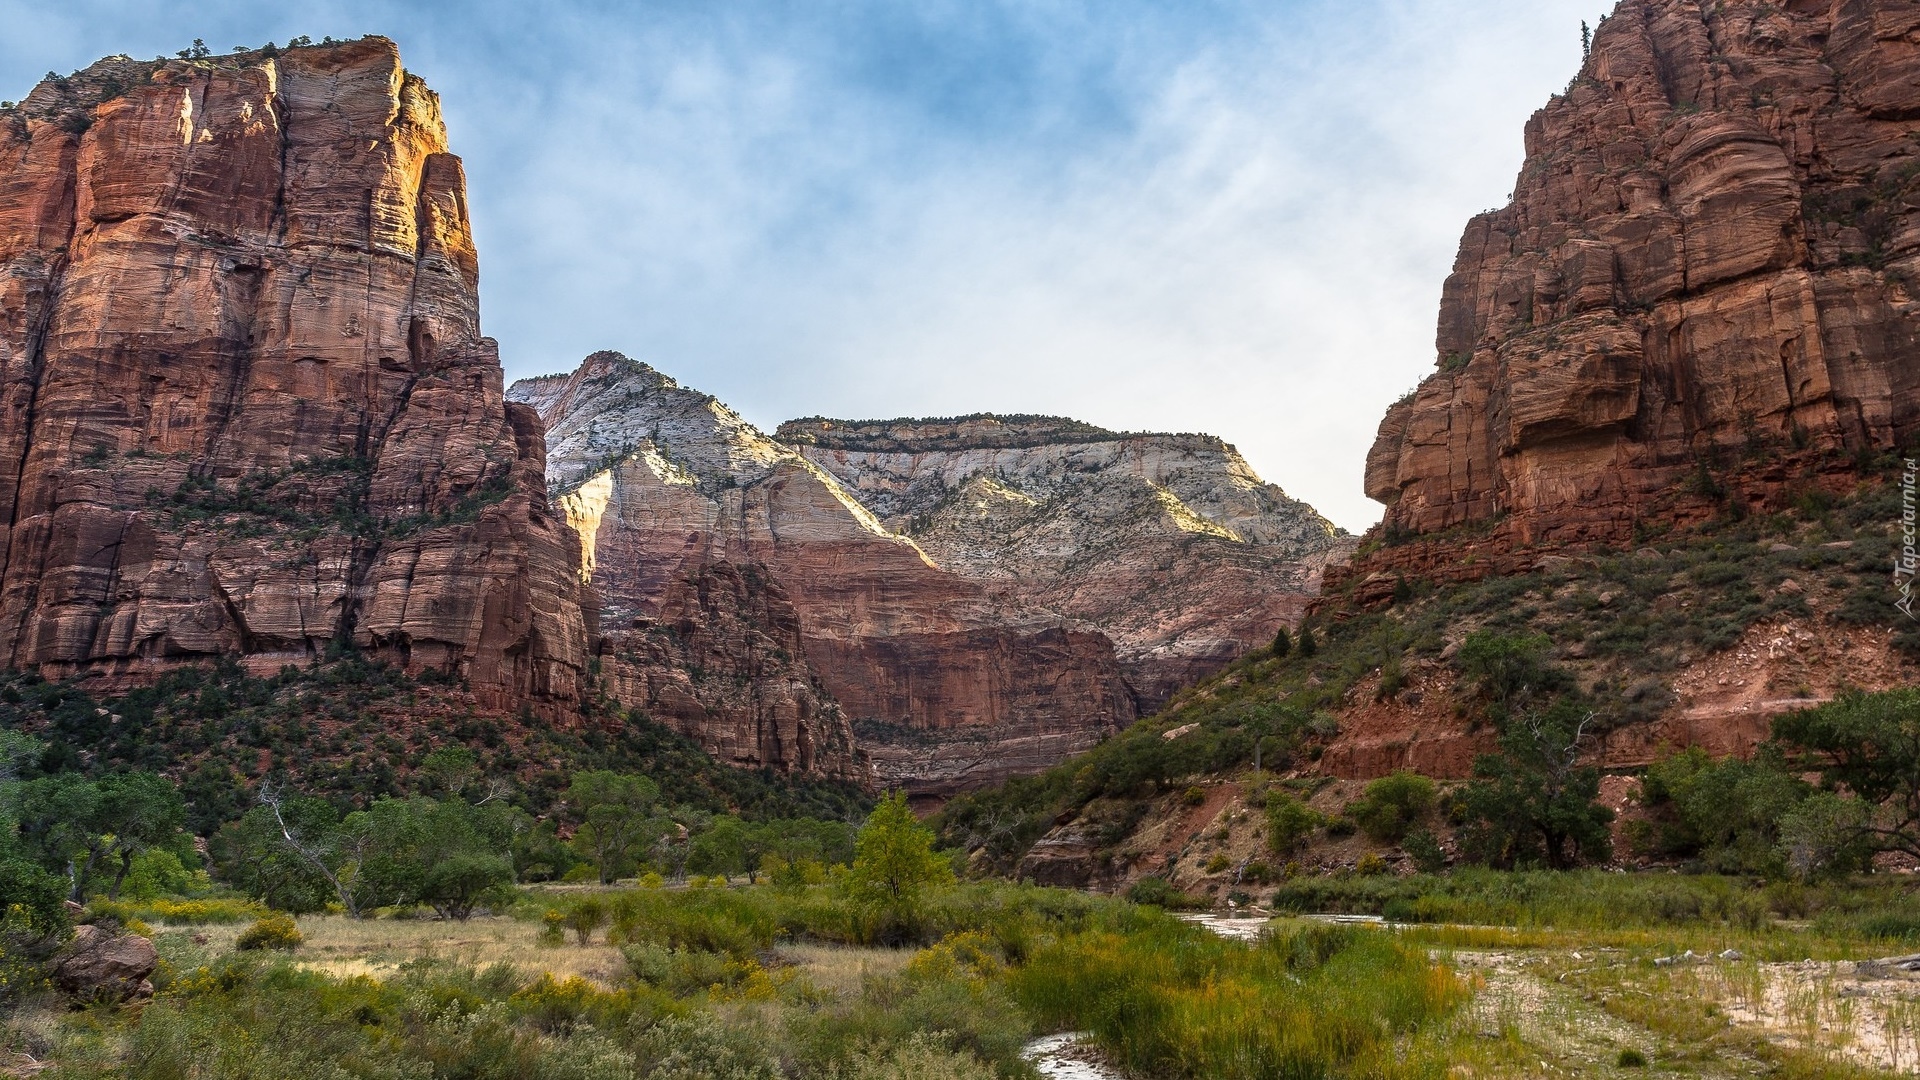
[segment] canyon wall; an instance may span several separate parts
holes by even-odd
[[[0,664],[135,683],[178,663],[236,654],[264,672],[347,643],[416,671],[432,668],[464,677],[485,706],[561,715],[582,696],[591,605],[577,573],[577,539],[546,502],[542,424],[533,409],[506,404],[495,343],[480,335],[477,274],[460,159],[451,155],[436,96],[403,68],[393,42],[371,37],[357,42],[179,61],[107,60],[71,77],[46,81],[0,119],[0,536]]]
[[[1003,607],[1044,611],[1109,637],[1145,713],[1158,709],[1174,692],[1272,640],[1279,627],[1297,625],[1329,564],[1344,561],[1354,543],[1309,506],[1260,479],[1234,448],[1213,436],[1116,433],[1065,418],[976,416],[951,420],[852,422],[815,418],[782,424],[776,435],[838,480],[890,529],[910,537],[941,567],[976,584]]]
[[[1759,506],[1810,488],[1846,486],[1858,454],[1911,444],[1920,425],[1920,7],[1911,0],[1791,0],[1785,3],[1624,0],[1598,28],[1581,74],[1526,125],[1527,158],[1507,207],[1472,219],[1444,290],[1438,328],[1438,370],[1387,413],[1366,466],[1366,493],[1385,504],[1389,539],[1470,526],[1506,550],[1521,544],[1625,540],[1641,522],[1669,523],[1720,512],[1728,500]],[[1457,549],[1414,547],[1397,558],[1457,564]]]
[[[921,794],[943,794],[1043,767],[1087,747],[1138,714],[1107,639],[1047,615],[996,606],[981,588],[936,566],[911,540],[885,529],[843,486],[790,448],[769,439],[717,401],[617,353],[598,353],[569,375],[518,381],[509,396],[539,408],[549,427],[549,479],[555,496],[585,539],[590,576],[603,601],[602,671],[614,696],[680,728],[735,763],[853,774],[867,758],[879,781]]]

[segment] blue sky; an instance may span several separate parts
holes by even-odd
[[[594,348],[617,348],[724,399],[763,427],[809,413],[864,418],[988,411],[1059,413],[1115,428],[1213,432],[1236,444],[1263,475],[1357,532],[1380,515],[1359,489],[1365,454],[1383,409],[1431,368],[1437,298],[1468,215],[1504,203],[1521,162],[1521,124],[1578,68],[1580,20],[1596,21],[1604,0],[1129,0],[536,3],[142,2],[0,0],[0,97],[21,97],[46,70],[70,71],[106,54],[169,55],[198,36],[218,51],[293,37],[388,35],[441,96],[455,150],[465,158],[482,261],[484,328],[500,340],[509,378],[568,369]]]

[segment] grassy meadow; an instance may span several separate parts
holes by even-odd
[[[1842,1078],[1907,1073],[1920,1066],[1920,976],[1871,961],[1914,951],[1912,890],[1885,875],[1832,884],[1797,898],[1706,875],[1476,873],[1426,878],[1325,880],[1311,898],[1354,912],[1412,903],[1435,920],[1353,925],[1283,914],[1254,942],[1229,941],[1157,907],[1069,891],[995,883],[945,885],[883,919],[851,898],[844,886],[547,887],[524,890],[505,912],[454,922],[397,911],[359,920],[332,913],[300,916],[291,948],[242,949],[235,902],[122,904],[117,915],[152,932],[163,957],[155,1000],[139,1008],[69,1010],[44,997],[13,1009],[6,1037],[13,1074],[48,1078],[558,1078],[1027,1077],[1040,1075],[1021,1052],[1039,1034],[1084,1032],[1078,1054],[1112,1077],[1183,1078],[1745,1075]],[[1764,916],[1737,899],[1762,897]],[[1474,922],[1524,911],[1524,920]]]

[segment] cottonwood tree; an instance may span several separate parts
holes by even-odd
[[[647,777],[620,774],[605,769],[576,773],[565,798],[571,815],[580,823],[573,839],[577,849],[596,865],[601,884],[612,884],[659,836],[659,824],[654,813],[660,788]]]
[[[1829,792],[1849,794],[1860,802],[1862,811],[1850,817],[1840,808],[1826,807],[1826,824],[1830,830],[1848,831],[1875,850],[1902,852],[1920,859],[1920,689],[1906,688],[1875,693],[1850,693],[1818,707],[1787,714],[1774,720],[1773,737],[1793,750],[1801,762],[1819,768],[1823,785]]]
[[[854,858],[847,880],[853,899],[877,915],[887,927],[903,927],[916,920],[927,891],[952,884],[955,878],[949,860],[934,850],[935,834],[916,819],[903,792],[896,792],[882,798],[856,837]],[[884,929],[877,937],[889,936]]]
[[[137,854],[173,839],[181,832],[186,816],[184,801],[172,783],[152,773],[137,772],[89,780],[75,773],[58,773],[23,784],[17,803],[21,835],[52,865],[64,865],[69,883],[69,898],[83,901],[107,867],[112,867],[108,895],[115,898]]]
[[[1545,710],[1523,712],[1509,720],[1498,741],[1501,753],[1481,756],[1475,762],[1472,782],[1461,792],[1458,803],[1468,823],[1463,835],[1465,849],[1481,861],[1504,867],[1544,862],[1551,869],[1567,869],[1582,860],[1603,861],[1611,854],[1609,825],[1615,814],[1598,803],[1599,769],[1578,764],[1594,715],[1565,700]]]

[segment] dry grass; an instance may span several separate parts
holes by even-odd
[[[812,985],[846,999],[858,998],[864,981],[871,976],[891,976],[901,974],[916,950],[806,944],[781,945],[775,952],[782,961],[800,968]]]
[[[523,976],[534,977],[546,971],[561,979],[577,975],[609,989],[627,981],[627,961],[617,949],[598,943],[583,948],[571,943],[553,948],[538,943],[539,924],[500,916],[478,916],[464,923],[424,919],[354,919],[338,915],[309,915],[296,920],[305,942],[292,954],[303,966],[337,977],[365,975],[384,979],[404,964],[420,960],[448,961],[483,967],[502,962],[511,963]],[[207,955],[227,954],[244,926],[211,926],[207,927],[159,927],[155,929],[205,937],[198,951]]]

